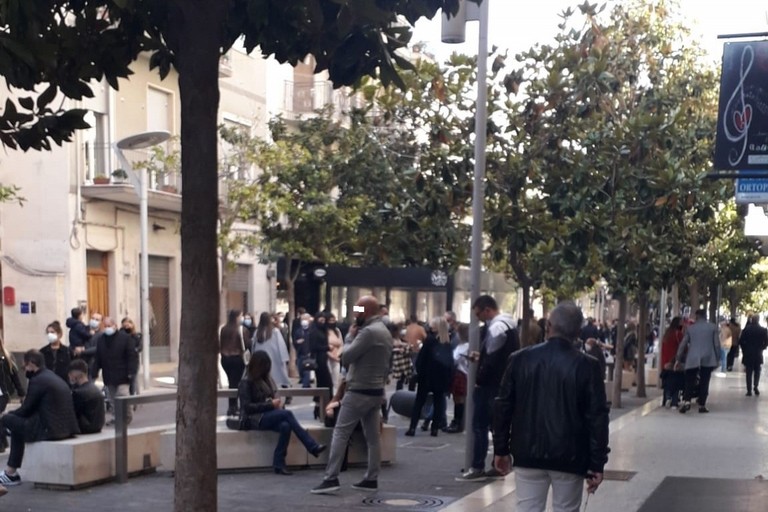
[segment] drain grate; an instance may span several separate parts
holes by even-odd
[[[440,509],[446,504],[446,500],[437,497],[405,494],[389,494],[387,495],[381,495],[367,498],[363,500],[363,505],[379,507],[385,507],[394,510],[408,510],[410,511],[419,510]]]
[[[621,481],[629,481],[638,473],[635,471],[609,470],[605,470],[603,476],[604,480]]]

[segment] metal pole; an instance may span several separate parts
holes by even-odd
[[[127,407],[131,406],[124,397],[112,397],[112,400],[115,413],[115,437],[114,441],[115,445],[115,465],[116,479],[118,483],[126,483],[128,480],[128,456],[127,425],[126,421],[127,413]]]
[[[487,76],[489,0],[483,0],[480,6],[477,66],[477,94],[475,120],[474,168],[472,218],[471,263],[470,275],[471,281],[471,299],[473,303],[481,293],[481,278],[484,210],[484,193],[487,111]],[[465,406],[465,470],[470,470],[474,448],[474,433],[472,429],[472,420],[474,409],[473,391],[476,381],[477,363],[470,363],[468,375],[467,394]],[[478,319],[472,314],[470,318],[469,343],[469,351],[479,351],[480,347]]]
[[[142,365],[144,389],[150,388],[150,342],[149,319],[149,306],[148,229],[148,173],[146,168],[141,168],[140,173],[140,252],[140,309],[142,336]]]

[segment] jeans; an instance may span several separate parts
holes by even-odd
[[[747,390],[750,394],[753,389],[758,391],[760,377],[761,373],[761,365],[749,365],[745,366],[746,372],[746,377]],[[753,376],[754,374],[754,388],[753,385]]]
[[[515,491],[517,500],[516,512],[545,512],[548,491],[551,484],[553,497],[552,504],[552,512],[579,512],[585,481],[584,477],[579,475],[555,471],[515,467],[514,471],[516,487]]]
[[[7,464],[10,468],[17,469],[21,467],[25,449],[25,434],[28,427],[28,423],[26,419],[13,414],[7,414],[0,418],[0,423],[2,430],[3,445],[7,444],[6,437],[6,431],[10,433],[11,440],[10,445],[10,452]]]
[[[484,469],[489,445],[488,434],[491,428],[492,408],[493,403],[497,394],[496,387],[476,386],[473,393],[474,407],[474,412],[472,420],[472,426],[474,437],[474,443],[472,459],[472,468],[482,471]]]
[[[711,375],[714,368],[708,367],[703,367],[699,368],[685,369],[685,382],[684,401],[689,402],[693,396],[696,385],[696,377],[699,376],[699,385],[697,402],[701,407],[705,406],[708,395]]]
[[[338,478],[350,438],[358,423],[361,422],[367,445],[368,454],[367,469],[363,479],[377,481],[381,464],[380,443],[380,429],[382,396],[374,396],[348,391],[344,396],[333,433],[328,464],[325,473],[325,481]]]
[[[130,388],[129,384],[121,384],[116,386],[114,385],[107,385],[109,396],[113,403],[115,404],[115,398],[123,396],[130,396]],[[129,406],[130,407],[126,407],[126,415],[125,417],[126,423],[128,426],[132,422],[133,416],[133,408]],[[113,411],[116,409],[114,404],[113,406]]]
[[[721,372],[725,374],[727,367],[727,357],[728,351],[731,349],[728,349],[721,347],[721,356],[720,360],[721,364]]]
[[[431,430],[435,432],[446,423],[446,399],[444,393],[432,392],[433,396],[433,404],[432,411],[425,416],[425,422],[432,422]],[[421,416],[421,413],[427,400],[428,395],[431,391],[426,386],[418,385],[416,397],[411,415],[410,428],[411,430],[415,429]]]
[[[245,369],[245,364],[242,355],[221,355],[221,364],[227,376],[229,389],[237,389]],[[238,402],[237,397],[229,398],[228,404],[229,412],[236,412]]]
[[[292,412],[288,410],[280,409],[266,412],[262,416],[257,429],[274,431],[279,433],[278,442],[274,452],[273,461],[274,468],[280,469],[285,467],[285,459],[287,454],[287,450],[290,440],[291,432],[294,432],[298,438],[306,448],[308,452],[313,453],[317,450],[318,444],[298,422]]]

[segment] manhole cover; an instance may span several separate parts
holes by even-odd
[[[406,448],[427,451],[435,451],[447,448],[451,445],[447,443],[441,443],[435,444],[425,443],[410,442],[399,445],[400,448]]]
[[[638,473],[633,471],[609,470],[605,470],[603,476],[604,480],[621,481],[629,481]]]
[[[440,498],[427,496],[409,495],[388,495],[382,496],[370,497],[363,500],[363,504],[369,506],[387,507],[394,509],[407,509],[411,510],[420,509],[436,509],[445,505],[445,501]]]

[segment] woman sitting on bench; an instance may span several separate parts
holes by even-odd
[[[292,473],[287,470],[285,461],[291,433],[293,431],[311,455],[318,457],[326,449],[326,445],[318,444],[298,422],[292,412],[284,409],[281,399],[275,397],[277,389],[276,385],[270,376],[271,366],[271,360],[268,354],[262,351],[258,351],[253,353],[247,367],[244,378],[240,381],[238,393],[241,408],[240,415],[240,430],[271,430],[279,433],[278,442],[274,452],[273,465],[276,474],[291,475]]]

